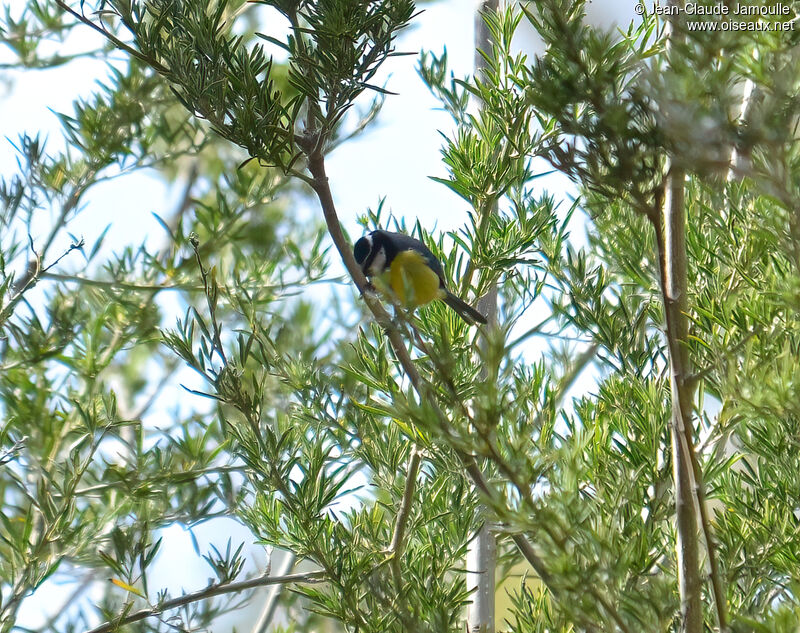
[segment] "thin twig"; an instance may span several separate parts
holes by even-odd
[[[160,284],[146,284],[129,282],[117,280],[108,280],[94,279],[75,275],[47,272],[39,275],[40,278],[69,283],[73,283],[93,287],[108,289],[116,289],[130,291],[155,293],[165,291],[185,291],[192,292],[203,291],[203,287],[194,283]],[[253,282],[253,286],[244,286],[248,290],[276,291],[294,287],[304,287],[312,285],[339,283],[344,282],[342,277],[309,280],[307,276],[296,280],[286,281],[280,284],[266,284]]]
[[[102,50],[93,50],[67,55],[56,55],[46,58],[31,60],[25,62],[21,61],[0,64],[0,70],[48,70],[62,66],[78,59],[88,58],[108,60],[108,54]],[[33,40],[37,37],[32,34],[28,34]]]
[[[134,48],[126,44],[109,31],[73,9],[68,4],[62,0],[55,0],[57,5],[87,26],[98,32],[112,42],[116,47],[137,59],[144,62],[163,75],[171,75],[170,69],[163,65],[155,59],[147,56]]]
[[[221,333],[222,329],[217,320],[216,313],[216,305],[218,297],[218,288],[212,276],[210,284],[208,271],[204,268],[199,251],[199,240],[193,233],[190,237],[190,242],[195,254],[198,265],[200,270],[203,287],[212,323],[213,336],[212,345],[217,351],[225,366],[228,365],[226,355],[221,340]]]
[[[689,451],[695,478],[695,492],[708,559],[709,567],[709,573],[717,618],[721,633],[725,633],[728,629],[727,616],[727,604],[720,570],[716,552],[716,544],[707,507],[707,501],[703,476],[700,464],[694,451]]]
[[[210,475],[219,475],[233,473],[243,473],[246,469],[245,465],[237,466],[231,465],[229,466],[219,466],[202,469],[184,471],[179,473],[175,473],[170,476],[159,477],[155,479],[148,480],[148,484],[163,482],[178,482],[191,480]],[[138,482],[126,479],[121,481],[117,482],[99,484],[76,490],[75,495],[79,497],[94,495],[104,492],[108,490],[120,489],[128,493],[137,486]],[[61,497],[62,495],[54,493],[55,498]]]
[[[73,243],[54,261],[44,268],[41,268],[41,256],[34,249],[32,237],[30,238],[31,244],[31,249],[35,257],[35,264],[29,267],[29,271],[21,282],[14,294],[0,311],[0,324],[4,323],[12,314],[16,306],[23,298],[26,292],[33,288],[41,278],[45,274],[57,264],[65,257],[73,251],[82,248],[83,244],[83,239],[77,243]]]
[[[396,516],[392,539],[387,553],[392,557],[392,566],[395,577],[395,581],[399,586],[401,578],[401,569],[400,562],[405,544],[404,538],[414,497],[421,460],[421,450],[415,445],[410,456],[403,496]]]
[[[262,576],[244,581],[212,584],[205,588],[164,602],[151,607],[137,611],[122,618],[107,622],[87,632],[88,633],[110,633],[125,624],[137,622],[173,609],[218,596],[233,593],[238,593],[259,587],[279,584],[300,583],[316,583],[325,581],[325,574],[320,571],[280,576]]]
[[[136,421],[141,420],[154,404],[159,397],[168,386],[171,387],[170,380],[181,366],[177,360],[172,360],[160,378],[158,383],[140,406],[127,418]]]
[[[175,284],[171,285],[167,284],[144,284],[113,280],[101,280],[88,278],[76,275],[72,275],[48,272],[40,275],[40,277],[56,281],[70,283],[74,283],[86,286],[109,289],[116,289],[129,291],[150,292],[173,291],[197,291],[202,290],[202,287],[193,283]]]
[[[574,340],[574,336],[572,339],[568,337],[548,332],[544,332],[543,329],[549,322],[553,320],[553,316],[548,316],[519,336],[511,342],[506,344],[505,351],[507,352],[512,350],[533,336],[540,335],[544,336],[548,338],[555,337],[567,340]]]
[[[567,393],[584,370],[595,358],[600,347],[599,343],[593,342],[590,346],[577,356],[559,381],[554,398],[554,407],[559,407]]]
[[[183,193],[180,201],[175,211],[168,224],[173,233],[176,231],[182,218],[192,205],[193,200],[192,195],[192,191],[199,175],[199,159],[195,158],[192,162],[189,171],[187,175]]]

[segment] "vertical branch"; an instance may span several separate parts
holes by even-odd
[[[672,402],[671,429],[676,510],[678,576],[681,605],[681,630],[687,633],[701,633],[703,629],[703,618],[699,564],[698,526],[694,492],[696,487],[692,456],[694,448],[692,418],[693,387],[690,379],[688,351],[687,291],[686,218],[684,192],[685,171],[672,165],[668,170],[662,218],[657,228],[667,340],[671,367],[671,398]]]
[[[496,541],[488,523],[484,520],[473,539],[469,544],[467,555],[467,590],[472,592],[471,597],[472,601],[468,608],[468,633],[495,633],[495,595]],[[481,512],[485,515],[485,508],[481,507]]]
[[[678,578],[681,603],[681,630],[687,633],[701,633],[703,626],[702,581],[699,564],[698,516],[707,551],[712,592],[720,631],[727,631],[726,602],[709,518],[706,509],[706,498],[701,466],[696,454],[692,421],[697,380],[692,376],[688,350],[689,328],[688,309],[688,270],[686,240],[687,213],[684,194],[686,171],[668,160],[663,205],[656,228],[670,365],[672,410],[671,429],[676,508]],[[668,60],[680,34],[675,29],[680,14],[679,10],[670,19],[667,44]],[[671,0],[671,4],[681,10],[683,0]]]
[[[488,523],[484,520],[473,539],[469,543],[466,562],[467,572],[467,590],[471,592],[472,602],[468,607],[467,620],[469,633],[495,633],[495,599],[496,541]],[[493,39],[485,18],[487,13],[496,12],[499,7],[499,0],[481,0],[475,15],[474,28],[474,71],[475,75],[485,72],[487,61],[479,52],[483,48],[490,52],[494,44]],[[495,329],[497,322],[498,289],[495,283],[478,302],[477,309],[487,316],[488,328]],[[497,211],[496,200],[479,208],[486,218]],[[481,350],[485,352],[489,343],[485,334],[480,339]],[[485,380],[489,372],[484,364],[481,370],[481,378]],[[484,218],[479,218],[479,226],[485,226]],[[476,97],[477,105],[482,108],[483,104]],[[485,507],[480,511],[485,515]]]
[[[402,575],[400,562],[405,544],[405,534],[415,493],[421,460],[421,452],[415,445],[410,456],[404,491],[395,521],[392,539],[388,552],[391,557],[392,568],[398,592],[402,590]]]

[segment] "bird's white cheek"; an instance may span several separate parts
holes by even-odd
[[[377,276],[383,273],[384,267],[386,263],[386,256],[385,251],[382,247],[376,255],[369,267],[367,272],[368,276]]]

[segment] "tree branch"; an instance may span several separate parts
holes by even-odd
[[[662,297],[664,305],[667,343],[670,358],[672,403],[671,426],[674,477],[675,483],[678,574],[682,621],[680,626],[685,633],[702,633],[704,625],[701,579],[699,567],[698,513],[708,556],[710,581],[719,628],[724,633],[727,629],[726,600],[716,556],[716,548],[706,507],[706,498],[702,470],[695,450],[693,426],[694,397],[697,381],[693,380],[688,351],[689,334],[688,301],[688,270],[686,238],[687,216],[684,194],[686,173],[668,160],[662,213],[655,227],[659,252]],[[670,18],[666,49],[668,58],[680,35],[680,12],[684,0],[671,0],[669,4],[679,10]]]
[[[149,57],[125,43],[109,31],[73,9],[63,0],[55,0],[56,4],[65,11],[87,26],[100,33],[110,41],[118,48],[135,58],[146,63],[159,73],[166,76],[170,74],[170,69],[163,65],[155,59]]]
[[[696,486],[693,462],[692,392],[688,364],[688,298],[688,289],[685,235],[686,225],[684,194],[685,171],[671,167],[667,176],[662,219],[656,229],[659,254],[662,293],[666,324],[666,334],[671,367],[672,403],[671,426],[673,461],[673,475],[675,484],[678,578],[681,603],[681,630],[687,633],[701,633],[703,629],[703,618],[697,525],[694,490]]]
[[[399,586],[401,577],[400,560],[404,547],[404,538],[416,487],[421,460],[421,453],[418,447],[414,445],[410,457],[403,496],[395,520],[395,524],[392,538],[388,553],[392,559],[392,565],[395,581]]]
[[[43,256],[36,253],[33,247],[33,242],[31,237],[31,246],[35,259],[28,267],[28,271],[24,277],[16,287],[16,292],[0,310],[0,325],[2,325],[13,313],[15,307],[23,298],[26,292],[35,286],[41,278],[43,276],[74,250],[82,248],[83,244],[83,240],[77,243],[73,243],[54,261],[44,268],[41,268],[41,260]]]
[[[496,551],[496,539],[485,519],[469,544],[466,561],[467,571],[467,588],[472,591],[472,600],[467,609],[467,628],[470,633],[495,633]],[[482,0],[474,16],[474,74],[476,79],[484,80],[488,65],[486,55],[491,55],[495,45],[494,39],[487,23],[490,15],[499,10],[499,0]],[[487,317],[488,324],[487,329],[497,331],[498,311],[498,289],[496,281],[477,302],[477,309]],[[498,202],[496,196],[475,210],[479,213],[480,239],[485,239],[490,218],[498,213]],[[479,343],[481,353],[485,354],[489,348],[488,331],[481,331]],[[475,268],[470,258],[468,273],[465,277],[465,284],[469,284]],[[482,362],[481,377],[484,381],[488,379],[488,367]],[[473,99],[482,111],[485,105],[480,98],[473,94]],[[485,506],[479,509],[485,515]]]
[[[119,619],[107,622],[87,632],[88,633],[110,633],[117,630],[122,625],[140,621],[167,611],[196,602],[231,593],[236,593],[263,586],[294,583],[315,583],[324,581],[325,577],[322,571],[311,572],[280,576],[262,576],[244,581],[225,583],[212,584],[201,590],[175,598],[149,608],[143,609]]]

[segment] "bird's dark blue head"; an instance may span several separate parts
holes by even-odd
[[[354,257],[359,266],[364,270],[367,261],[372,247],[372,238],[370,234],[361,238],[355,243],[353,253],[354,251]]]

